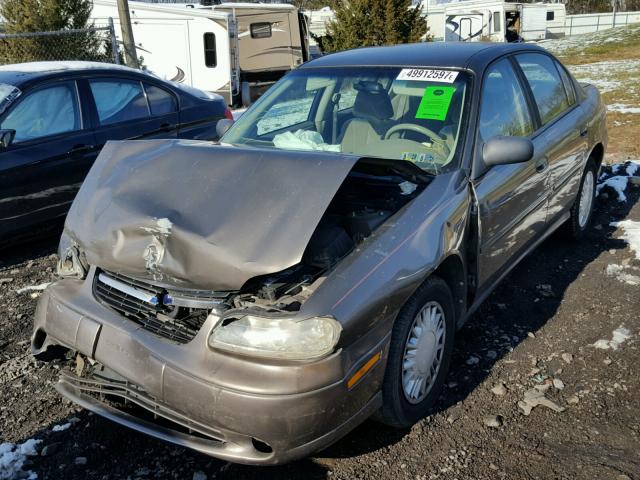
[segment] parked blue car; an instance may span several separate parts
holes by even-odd
[[[0,245],[13,243],[64,218],[83,180],[106,141],[113,140],[159,138],[217,139],[216,124],[219,119],[232,116],[221,96],[162,80],[150,74],[118,65],[82,62],[38,62],[1,66],[0,71]]]

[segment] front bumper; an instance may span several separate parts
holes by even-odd
[[[158,438],[191,448],[212,456],[233,462],[264,465],[284,463],[307,455],[333,443],[372,414],[381,404],[381,387],[389,337],[374,330],[349,346],[320,361],[306,364],[278,364],[225,355],[209,349],[206,341],[213,325],[207,320],[195,338],[187,344],[171,343],[147,331],[96,301],[91,290],[91,281],[61,280],[48,288],[41,297],[36,314],[32,347],[36,354],[53,345],[61,345],[89,357],[121,377],[124,381],[89,379],[63,375],[55,388],[62,394],[84,407],[119,423]],[[104,394],[128,400],[151,414],[151,421],[117,408],[102,399]],[[349,390],[347,382],[366,361],[380,351],[383,359]],[[154,416],[164,421],[153,421]]]

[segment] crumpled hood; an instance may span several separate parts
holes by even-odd
[[[107,142],[82,186],[69,212],[65,226],[66,233],[84,249],[89,263],[104,269],[179,287],[218,290],[237,290],[251,277],[281,271],[299,262],[310,238],[333,197],[358,158],[346,155],[310,152],[294,152],[213,145],[207,142],[175,140]]]

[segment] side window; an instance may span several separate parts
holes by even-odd
[[[257,39],[264,38],[268,38],[272,36],[272,30],[271,23],[267,22],[262,22],[258,23],[254,23],[250,25],[250,29],[251,37]]]
[[[568,97],[569,105],[573,105],[577,102],[577,98],[576,94],[575,87],[568,74],[564,67],[556,62],[555,62],[565,88]]]
[[[522,70],[531,88],[540,116],[543,125],[548,123],[566,110],[569,106],[569,102],[565,88],[558,71],[551,57],[543,54],[532,53],[516,55],[516,59]]]
[[[276,103],[269,108],[257,123],[257,134],[262,135],[288,127],[303,123],[309,120],[310,115],[316,95],[320,90],[306,90],[303,88],[296,88],[295,90],[288,92],[287,98],[283,98],[283,101]]]
[[[15,105],[0,123],[0,129],[12,129],[16,131],[14,143],[26,141],[81,129],[81,117],[76,93],[75,82],[67,82],[42,88],[28,94]]]
[[[216,43],[215,34],[213,33],[204,33],[204,49],[205,63],[206,67],[212,68],[216,67],[217,63]]]
[[[109,125],[150,116],[148,105],[140,82],[125,80],[108,79],[110,80],[90,80],[89,82],[92,94],[97,108],[99,120],[101,125]]]
[[[501,13],[498,11],[494,12],[493,11],[492,20],[493,21],[492,28],[492,33],[496,33],[501,31]]]
[[[151,115],[161,115],[178,111],[177,102],[173,94],[161,88],[151,85],[145,83],[144,85],[150,107]]]
[[[358,79],[352,78],[348,78],[343,81],[339,92],[340,96],[337,107],[338,111],[341,111],[350,108],[354,106],[357,93],[353,86],[355,81]]]
[[[480,135],[485,141],[497,135],[510,136],[526,136],[534,132],[534,126],[522,88],[509,61],[505,59],[499,61],[490,67],[485,75],[482,91],[480,119]]]
[[[546,20],[549,21],[553,21],[555,18],[555,12],[553,11],[547,11],[546,14]]]

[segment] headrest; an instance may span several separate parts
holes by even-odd
[[[354,116],[358,117],[371,118],[377,120],[386,120],[392,117],[393,113],[393,109],[389,95],[380,83],[371,81],[360,81],[354,84],[354,89],[359,93],[357,93],[353,109]]]

